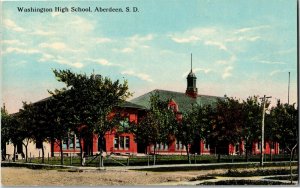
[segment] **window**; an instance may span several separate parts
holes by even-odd
[[[125,146],[126,148],[130,148],[130,140],[129,136],[126,136],[125,143],[126,141]]]
[[[185,149],[185,147],[182,143],[181,141],[176,140],[176,148],[177,150],[181,150]]]
[[[68,142],[69,144],[69,149],[74,149],[74,135],[70,135]]]
[[[168,150],[168,144],[166,143],[164,143],[164,150]]]
[[[37,149],[41,149],[43,144],[41,140],[36,140],[36,147]]]
[[[235,147],[235,153],[237,153],[238,155],[239,151],[239,144],[236,144]]]
[[[75,135],[76,148],[80,148],[80,144],[79,137],[78,139]]]
[[[120,148],[122,149],[126,148],[124,146],[124,136],[121,136],[120,139]]]
[[[125,136],[121,136],[119,137],[115,137],[114,142],[114,148],[117,149],[121,149],[121,150],[125,149],[129,149],[130,147],[130,138],[129,136],[123,137]]]
[[[115,137],[114,142],[114,148],[117,149],[119,148],[119,137]]]
[[[165,143],[160,142],[162,143],[157,143],[156,146],[157,149],[160,150],[168,150],[168,145],[169,144]]]
[[[209,150],[210,148],[210,147],[207,141],[204,141],[204,148],[205,150]]]
[[[62,149],[71,149],[80,148],[80,142],[79,140],[74,133],[70,133],[67,137],[63,138],[62,143]]]
[[[274,142],[270,142],[271,148],[271,149],[275,149],[275,143]]]
[[[68,138],[64,138],[62,141],[62,149],[67,149],[68,147]]]

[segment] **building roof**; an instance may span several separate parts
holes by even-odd
[[[115,106],[117,107],[124,108],[131,108],[141,110],[145,110],[147,109],[143,106],[127,101],[124,101],[119,104]],[[52,96],[48,96],[50,97],[47,97],[38,101],[37,101],[31,104],[41,104],[50,100],[54,98]]]
[[[164,100],[171,99],[177,103],[179,112],[185,112],[191,109],[192,105],[196,104],[203,105],[214,105],[217,101],[219,99],[223,99],[223,97],[212,96],[204,95],[199,95],[195,98],[190,97],[184,93],[180,92],[171,91],[165,90],[161,90],[157,89],[152,91],[133,99],[129,102],[142,106],[143,106],[148,109],[150,108],[150,96],[156,92],[160,95],[160,99]]]
[[[132,108],[140,110],[146,110],[146,108],[145,107],[131,102],[125,101],[120,104],[116,106],[119,106],[117,107],[126,108]]]

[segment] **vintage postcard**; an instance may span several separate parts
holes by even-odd
[[[297,0],[253,0],[249,1],[235,0],[192,0],[188,1],[172,0],[117,0],[69,1],[65,0],[47,1],[17,1],[3,0],[1,4],[1,144],[1,186],[120,186],[148,185],[152,186],[207,185],[299,185],[298,71],[299,55],[299,5]]]

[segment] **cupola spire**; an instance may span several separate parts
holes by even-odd
[[[196,79],[197,79],[195,75],[192,70],[193,66],[192,68],[192,52],[191,55],[191,68],[190,72],[187,77],[187,85],[186,94],[191,97],[196,98],[197,96],[197,91],[198,91],[196,87]]]
[[[192,52],[191,54],[191,73],[192,71]]]

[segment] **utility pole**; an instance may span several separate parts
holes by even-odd
[[[289,100],[290,86],[290,72],[287,73],[289,73],[288,84],[288,103],[289,105]]]
[[[271,96],[267,97],[266,96],[265,94],[263,98],[259,98],[262,99],[262,107],[263,105],[262,114],[262,128],[261,143],[261,150],[260,148],[261,155],[261,159],[260,164],[261,168],[263,166],[264,154],[264,126],[265,112],[265,108],[266,100],[269,98],[271,98]]]

